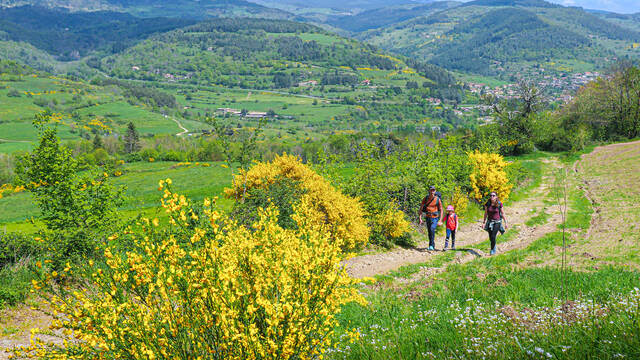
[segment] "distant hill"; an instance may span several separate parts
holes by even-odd
[[[283,19],[292,17],[292,15],[281,10],[269,8],[243,0],[155,0],[0,0],[0,6],[9,7],[32,5],[42,6],[52,8],[64,8],[74,11],[94,11],[103,10],[125,12],[142,17],[178,17],[200,19],[211,17],[258,17]]]
[[[640,50],[637,45],[640,41],[640,24],[636,22],[633,16],[620,16],[608,14],[592,14],[580,8],[565,7],[539,0],[476,0],[442,10],[433,14],[416,17],[380,28],[367,30],[354,35],[359,39],[387,50],[434,63],[452,70],[488,75],[503,73],[505,69],[512,73],[528,71],[540,72],[537,68],[555,71],[593,70],[607,66],[618,58],[640,58]]]
[[[491,11],[477,19],[466,23],[459,24],[446,34],[452,36],[457,40],[442,45],[431,60],[436,64],[457,70],[482,73],[491,68],[492,63],[498,60],[500,63],[541,60],[547,58],[570,57],[572,53],[590,44],[589,39],[561,27],[549,24],[543,21],[535,14],[527,10],[516,8],[506,8]]]
[[[383,27],[408,20],[420,16],[430,15],[436,12],[460,5],[460,2],[450,1],[442,1],[423,5],[410,5],[390,7],[385,7],[361,12],[355,15],[335,17],[327,21],[330,25],[353,32],[360,32]]]
[[[472,1],[466,2],[461,6],[491,6],[489,7],[498,6],[515,6],[528,7],[551,8],[557,8],[563,6],[555,4],[542,0],[474,0]]]
[[[80,58],[97,49],[104,50],[108,53],[115,53],[154,33],[163,32],[194,24],[196,21],[171,18],[137,18],[128,14],[108,11],[101,11],[81,13],[73,13],[63,9],[54,9],[32,6],[23,6],[0,9],[0,39],[21,42],[25,42],[45,51],[61,60],[71,60]]]
[[[415,5],[421,2],[429,2],[427,1],[401,0],[249,0],[255,3],[266,4],[269,6],[274,2],[278,3],[285,6],[293,6],[303,8],[324,8],[341,10],[346,11],[360,11],[392,6],[412,4]]]
[[[434,87],[444,87],[455,85],[455,80],[446,70],[421,62],[398,59],[378,51],[371,46],[337,36],[311,25],[288,21],[240,18],[236,19],[219,19],[207,21],[175,31],[156,35],[121,53],[101,60],[96,66],[113,77],[146,80],[167,80],[235,87],[264,89],[289,87],[299,82],[315,80],[320,84],[356,84],[363,80],[357,69],[367,69],[371,72],[378,70],[387,72],[403,70],[408,73],[418,73],[430,80]]]

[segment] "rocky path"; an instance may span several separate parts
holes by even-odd
[[[547,206],[543,201],[552,186],[554,181],[553,170],[548,169],[543,176],[540,186],[532,191],[532,195],[521,201],[504,206],[507,223],[512,232],[517,227],[518,233],[514,239],[498,245],[498,253],[525,247],[535,240],[546,234],[557,230],[557,226],[561,221],[559,206]],[[388,252],[355,257],[345,262],[348,272],[352,277],[359,278],[385,274],[406,265],[428,262],[433,257],[441,255],[443,251],[427,251],[428,243],[424,241],[413,248],[399,248]],[[488,235],[482,228],[482,219],[478,219],[471,223],[461,224],[457,237],[454,263],[463,263],[488,254],[488,248],[481,248],[476,245],[488,239]],[[524,223],[535,214],[530,213],[532,209],[544,209],[550,216],[547,222],[543,225],[529,227]],[[436,268],[425,268],[414,276],[422,277],[444,271],[446,265]],[[556,169],[561,165],[556,161],[550,159],[547,163],[549,169]],[[444,242],[443,236],[437,236],[436,241],[436,249],[442,249]]]

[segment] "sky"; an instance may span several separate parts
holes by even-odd
[[[627,14],[640,12],[640,0],[546,0],[552,2],[567,6],[579,6],[588,9],[604,10],[614,12]]]

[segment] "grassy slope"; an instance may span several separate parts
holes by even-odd
[[[140,163],[126,164],[124,168],[124,175],[113,180],[114,186],[126,186],[125,194],[126,200],[121,209],[125,211],[124,216],[131,216],[140,211],[152,211],[160,206],[159,200],[161,195],[156,189],[158,181],[162,179],[171,178],[174,182],[174,189],[179,192],[195,200],[200,200],[206,197],[220,196],[219,204],[222,208],[229,209],[232,201],[222,197],[222,190],[230,184],[230,170],[221,167],[219,163],[208,163],[212,166],[206,167],[200,165],[182,166],[176,166],[177,163],[165,162],[155,162],[153,163]],[[0,199],[0,223],[2,227],[6,226],[8,230],[23,229],[30,226],[22,222],[32,216],[37,219],[38,209],[32,201],[30,193],[19,193]]]
[[[39,77],[35,75],[22,76],[19,81],[15,81],[15,76],[0,76],[0,138],[15,141],[37,141],[37,135],[31,123],[34,115],[45,109],[48,103],[57,103],[56,107],[65,115],[59,134],[62,139],[75,139],[79,138],[81,127],[88,126],[83,130],[88,133],[94,125],[89,124],[91,120],[98,119],[108,126],[111,131],[124,134],[128,122],[132,121],[141,133],[159,134],[176,133],[180,131],[176,123],[139,105],[133,105],[126,102],[119,89],[93,86],[83,82],[77,82],[55,77]],[[5,150],[20,149],[25,146],[14,146],[0,147],[0,151]],[[70,115],[75,110],[80,115],[80,119],[71,119]],[[11,92],[17,92],[21,95],[17,97],[7,96]],[[36,105],[38,101],[43,101],[42,105]]]
[[[589,198],[583,198],[582,203],[585,207],[590,205],[592,200],[597,211],[593,220],[593,228],[583,240],[579,241],[572,253],[571,261],[575,266],[591,269],[607,265],[623,266],[636,269],[640,268],[640,245],[638,241],[640,210],[638,204],[640,197],[640,141],[626,144],[618,144],[596,148],[592,153],[583,156],[577,167],[582,184],[587,189]]]

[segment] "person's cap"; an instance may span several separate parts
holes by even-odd
[[[446,209],[448,211],[454,211],[454,209],[453,205],[448,205]]]
[[[429,187],[429,190],[435,190],[436,188],[436,187],[432,185],[432,186]]]

